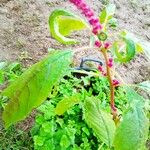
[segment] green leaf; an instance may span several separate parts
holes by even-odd
[[[122,31],[121,34],[123,36],[126,38],[129,38],[133,40],[136,46],[136,51],[142,53],[140,52],[144,52],[146,56],[150,59],[150,43],[149,42],[145,40],[140,37],[137,37],[139,36],[132,34],[134,33],[130,33],[126,31]]]
[[[68,139],[67,135],[62,135],[62,137],[60,143],[61,147],[64,148],[68,148],[70,145],[71,144],[69,138]]]
[[[7,128],[8,127],[12,124],[24,119],[32,110],[33,109],[40,105],[46,98],[49,94],[53,87],[63,76],[66,72],[68,69],[70,62],[71,56],[71,52],[69,51],[54,51],[50,54],[46,57],[46,58],[34,65],[30,68],[24,73],[14,82],[7,88],[4,90],[2,94],[10,98],[10,100],[6,106],[4,111],[3,114],[3,119],[5,123],[5,127]]]
[[[4,83],[5,80],[4,73],[1,69],[0,71],[0,85]]]
[[[138,87],[148,92],[150,92],[150,81],[145,81],[143,82],[138,84]]]
[[[63,99],[58,103],[56,107],[55,112],[57,115],[62,115],[70,108],[74,106],[74,105],[79,103],[80,101],[80,94],[75,94],[75,95],[68,97],[67,97]]]
[[[78,18],[66,17],[60,17],[58,18],[59,30],[60,34],[65,35],[63,36],[67,36],[70,35],[72,31],[76,31],[85,29],[86,27],[85,22],[84,24],[82,20]]]
[[[141,53],[144,51],[144,48],[142,44],[141,45],[141,40],[138,39],[138,37],[137,39],[133,33],[130,33],[125,30],[126,31],[122,31],[121,34],[123,37],[129,39],[133,39],[131,40],[135,43],[136,51],[136,52]]]
[[[115,15],[116,6],[113,4],[109,4],[106,8],[102,10],[100,17],[100,21],[103,25],[105,30],[106,27],[107,22],[108,23],[111,18],[112,20],[114,13]]]
[[[137,101],[144,102],[145,100],[142,96],[137,93],[133,88],[129,87],[125,87],[126,93],[126,95],[128,99],[129,103],[132,103],[133,99],[135,101],[136,100]]]
[[[136,43],[136,50],[138,53],[142,53],[144,50],[141,44],[140,43]]]
[[[11,63],[8,67],[9,72],[14,71],[16,71],[20,69],[21,68],[21,64],[17,62],[13,62],[15,63]]]
[[[130,39],[123,38],[123,39],[126,44],[125,53],[124,51],[122,52],[121,50],[121,53],[117,42],[115,42],[113,46],[115,54],[117,58],[117,62],[118,61],[123,63],[128,62],[133,59],[136,53],[135,43]]]
[[[101,13],[100,18],[100,22],[103,23],[105,22],[107,14],[106,9],[104,9]]]
[[[84,29],[87,26],[85,22],[78,17],[67,11],[63,10],[56,10],[52,12],[49,18],[49,24],[50,32],[53,38],[54,38],[58,41],[63,44],[74,44],[78,43],[77,40],[68,38],[67,38],[63,35],[69,35],[72,31]]]
[[[118,23],[116,18],[113,18],[108,21],[110,22],[108,22],[110,27],[115,28],[118,26]]]
[[[54,128],[53,124],[50,122],[43,122],[42,127],[42,128],[44,131],[45,132],[51,134],[53,133],[55,129]]]
[[[140,101],[136,101],[136,103],[129,108],[127,112],[123,115],[123,120],[118,127],[116,131],[114,142],[115,150],[142,150],[146,143],[148,137],[149,121],[143,109],[143,105],[141,105]]]
[[[43,146],[44,142],[45,139],[42,137],[38,136],[34,136],[34,141],[35,145],[39,146]]]
[[[84,113],[85,121],[87,122],[88,126],[92,128],[94,132],[100,141],[104,142],[107,146],[111,147],[113,142],[115,131],[116,128],[115,125],[114,121],[112,119],[111,115],[110,115],[102,110],[100,107],[100,100],[96,99],[93,96],[92,98],[88,98],[85,100],[84,107]]]

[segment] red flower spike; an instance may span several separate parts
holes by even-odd
[[[113,67],[113,63],[111,62],[110,61],[107,65],[111,68]]]
[[[99,64],[98,69],[101,73],[103,71],[103,67],[100,65]]]
[[[83,2],[81,2],[77,7],[77,8],[82,10],[86,7],[88,6]]]
[[[111,44],[112,43],[107,42],[105,43],[104,44],[104,48],[106,49],[110,48]]]
[[[93,28],[93,30],[101,30],[102,28],[102,26],[100,24],[96,24]]]
[[[121,83],[117,80],[115,78],[113,81],[113,85],[116,86],[117,86]]]
[[[96,36],[102,28],[102,26],[99,22],[99,19],[96,17],[95,16],[93,10],[91,9],[90,8],[84,1],[85,0],[70,0],[70,2],[74,4],[76,7],[82,11],[82,15],[83,13],[87,18],[89,22],[93,27],[93,31],[92,31]]]
[[[95,41],[95,46],[99,47],[99,49],[102,45],[103,44],[99,41]]]
[[[95,17],[93,17],[89,19],[89,23],[93,26],[95,26],[99,21],[99,19]]]
[[[97,29],[93,29],[92,32],[93,34],[97,35],[98,34],[98,30]]]
[[[107,76],[107,73],[105,72],[101,73],[104,75],[102,76]]]
[[[93,11],[89,10],[91,11],[85,13],[84,15],[88,18],[90,18],[90,17],[94,16],[94,15]]]
[[[87,6],[86,6],[82,8],[82,10],[84,14],[90,11],[90,8]]]
[[[109,62],[113,63],[111,62],[113,62],[113,58],[109,58]]]

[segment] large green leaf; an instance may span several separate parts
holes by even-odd
[[[89,126],[90,127],[91,127],[96,135],[100,141],[102,141],[111,148],[113,141],[116,127],[111,115],[103,111],[100,107],[100,102],[99,100],[94,98],[95,97],[91,97],[86,99],[84,105],[84,114],[85,120]]]
[[[7,88],[4,90],[2,94],[10,98],[10,100],[6,106],[4,111],[3,114],[3,119],[5,123],[5,127],[7,128],[8,127],[12,124],[18,121],[23,119],[31,112],[33,108],[35,108],[41,104],[46,98],[49,94],[53,87],[56,83],[65,73],[68,69],[70,63],[71,53],[70,51],[54,51],[46,57],[46,58],[34,65],[30,68],[21,76],[13,83]]]
[[[133,59],[136,53],[135,43],[130,39],[124,38],[123,39],[126,45],[125,51],[121,52],[123,51],[120,52],[120,50],[119,46],[117,42],[115,42],[113,46],[115,54],[117,58],[117,61],[124,63],[124,62],[128,62]]]
[[[69,35],[72,31],[84,29],[86,27],[86,23],[78,17],[67,11],[63,10],[56,10],[52,12],[49,18],[49,24],[50,32],[53,38],[54,38],[58,41],[63,44],[73,44],[78,43],[77,40],[68,38],[67,38],[63,35]]]
[[[134,104],[128,110],[123,116],[123,120],[118,127],[116,131],[114,142],[115,150],[143,150],[145,146],[146,142],[146,141],[148,137],[149,121],[143,109],[143,104],[142,106],[141,102],[136,100]]]
[[[59,102],[56,107],[55,112],[57,115],[61,115],[65,113],[68,109],[74,106],[74,105],[79,103],[80,101],[80,94],[75,94],[75,95],[68,97],[66,97]]]

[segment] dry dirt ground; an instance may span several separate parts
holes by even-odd
[[[64,46],[60,44],[50,37],[48,26],[48,19],[50,12],[57,8],[65,8],[71,11],[78,12],[67,0],[0,0],[0,61],[6,60],[13,61],[18,60],[27,66],[32,64],[36,62],[40,59],[47,54],[47,48],[53,48],[63,49],[70,48]],[[117,7],[116,17],[119,23],[119,29],[126,29],[131,32],[143,39],[150,42],[150,0],[110,0],[110,2],[115,3]],[[124,80],[130,83],[137,83],[146,80],[150,79],[150,70],[148,60],[145,56],[139,55],[134,59],[132,63],[125,65],[122,67],[118,66],[120,73]],[[86,46],[89,40],[88,39],[89,34],[86,31],[81,33],[76,33],[75,37],[81,41],[81,44],[71,47],[75,49],[75,48],[81,46]],[[103,7],[103,2],[109,0],[87,0],[91,7],[95,10],[97,14],[100,12]],[[89,50],[90,51],[80,52],[76,56],[76,65],[82,57],[99,58],[100,56],[93,51]]]

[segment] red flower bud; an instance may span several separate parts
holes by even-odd
[[[93,16],[94,16],[94,12],[90,10],[89,12],[84,13],[85,16],[89,18]]]
[[[113,81],[113,85],[116,86],[117,86],[121,83],[117,80],[115,78]]]
[[[107,49],[112,45],[108,42],[107,42],[105,43],[104,44],[104,48]]]
[[[98,69],[101,73],[103,71],[103,67],[100,65],[99,64]]]
[[[109,62],[113,62],[113,58],[109,58]]]
[[[94,17],[93,17],[89,19],[89,23],[94,26],[99,22],[98,18]]]
[[[101,42],[97,40],[96,42],[95,40],[95,46],[100,47],[102,46],[102,43]]]

